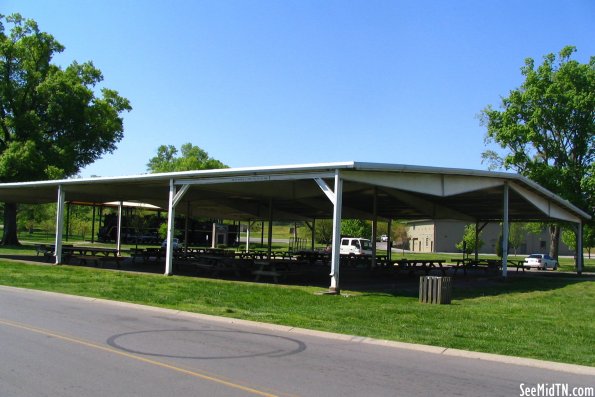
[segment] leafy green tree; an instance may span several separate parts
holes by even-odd
[[[585,249],[587,249],[589,258],[591,257],[591,251],[595,244],[595,232],[594,228],[590,225],[584,225],[583,230],[583,244]],[[562,240],[565,245],[571,249],[576,249],[576,231],[572,228],[564,228],[562,231]]]
[[[344,219],[341,223],[341,234],[345,236],[358,237],[366,238],[370,238],[372,234],[372,227],[370,223],[364,220],[354,219]]]
[[[394,222],[392,228],[392,235],[391,237],[394,242],[395,246],[401,246],[401,247],[407,243],[408,239],[407,227],[404,223],[396,222]]]
[[[315,225],[315,230],[316,242],[320,244],[332,244],[332,229],[333,223],[331,219],[317,219]]]
[[[43,210],[43,206],[33,205],[24,205],[19,208],[19,212],[18,223],[17,225],[19,230],[27,230],[29,234],[32,234],[36,225],[40,223],[43,219],[44,215]]]
[[[591,251],[595,245],[595,227],[591,224],[587,224],[589,225],[584,225],[583,230],[583,245],[586,250],[587,248],[589,258],[591,258]]]
[[[595,155],[595,57],[591,57],[589,64],[583,64],[570,58],[576,49],[570,45],[561,50],[557,58],[554,54],[546,55],[542,64],[536,68],[534,59],[528,58],[520,71],[526,79],[520,87],[511,91],[508,97],[502,98],[501,110],[496,110],[489,106],[482,111],[482,122],[487,128],[486,143],[495,142],[508,152],[502,157],[493,151],[486,151],[483,155],[484,159],[491,163],[491,168],[500,167],[511,169],[533,180],[576,205],[590,212],[595,205],[595,169],[593,162]],[[557,258],[560,229],[558,225],[551,225],[550,230],[551,242],[550,255]]]
[[[199,170],[229,168],[220,161],[210,157],[207,152],[197,146],[195,146],[190,143],[186,143],[181,146],[180,153],[178,157],[178,150],[172,145],[161,145],[157,150],[157,155],[149,160],[147,167],[148,171],[152,173],[182,171]]]
[[[5,182],[57,179],[76,175],[81,168],[93,162],[106,153],[111,153],[123,136],[123,121],[119,113],[131,110],[128,100],[118,95],[116,91],[105,88],[98,89],[97,85],[103,80],[102,73],[90,62],[80,63],[74,62],[64,69],[52,63],[53,56],[64,51],[64,47],[50,34],[40,31],[35,21],[14,14],[9,16],[0,15],[0,181]],[[17,207],[15,203],[4,203],[4,230],[2,244],[18,244],[16,225]],[[5,25],[11,26],[10,32],[5,32]]]
[[[371,223],[364,220],[352,219],[342,219],[341,224],[341,235],[346,236],[370,238],[372,234],[372,228]],[[333,223],[332,219],[317,219],[315,227],[316,231],[316,239],[318,243],[325,244],[332,244],[332,231]]]
[[[512,222],[509,226],[509,248],[513,250],[515,255],[517,255],[518,250],[521,246],[526,240],[526,238],[528,231],[525,223]]]
[[[476,240],[476,228],[474,224],[469,224],[465,226],[463,235],[463,239],[455,245],[457,249],[461,251],[465,254],[470,254],[476,251],[476,241],[478,250],[483,246],[484,242],[481,238],[483,232],[480,232],[478,237]]]

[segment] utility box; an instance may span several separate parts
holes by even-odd
[[[451,298],[452,286],[451,277],[423,276],[420,277],[419,294],[419,300],[421,303],[442,304],[451,304]]]

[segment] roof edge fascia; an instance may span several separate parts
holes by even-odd
[[[165,173],[141,174],[124,176],[108,177],[75,178],[58,180],[36,181],[5,183],[1,183],[0,186],[7,187],[29,187],[40,186],[38,187],[78,184],[87,184],[113,182],[164,180],[170,179],[211,177],[230,176],[250,174],[269,174],[281,172],[325,171],[332,170],[349,169],[353,169],[355,162],[349,162],[317,163],[308,164],[290,165],[228,168],[190,171],[182,171]]]
[[[502,179],[510,181],[515,181],[526,185],[535,190],[545,197],[573,211],[579,216],[588,220],[593,217],[581,209],[530,179],[517,173],[454,168],[447,168],[427,166],[396,164],[370,163],[368,162],[356,162],[354,169],[364,171],[391,171],[413,173],[429,173],[447,175],[454,175],[473,176]]]

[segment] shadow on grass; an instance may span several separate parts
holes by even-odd
[[[595,281],[595,277],[591,276],[581,276],[565,273],[552,273],[537,272],[533,273],[527,273],[511,274],[505,279],[500,277],[484,278],[480,278],[465,280],[456,280],[453,286],[453,299],[470,299],[487,296],[496,296],[514,293],[545,292],[561,289],[570,285]]]
[[[523,272],[509,271],[506,280],[495,274],[487,274],[482,271],[476,272],[470,271],[466,277],[459,272],[455,277],[450,269],[446,276],[453,276],[452,298],[456,300],[527,292],[550,291],[579,283],[595,281],[595,275],[591,274],[578,275],[571,273],[532,271]],[[420,274],[411,274],[382,271],[373,271],[361,268],[341,268],[340,280],[343,291],[352,291],[364,296],[418,297]],[[304,271],[275,281],[269,277],[264,277],[257,282],[249,267],[240,269],[239,277],[231,272],[213,275],[199,269],[178,267],[174,267],[174,273],[180,276],[259,283],[272,283],[291,286],[307,286],[328,289],[330,283],[329,266],[318,265],[314,266],[304,266]],[[125,260],[117,267],[115,263],[102,263],[100,268],[138,273],[163,274],[165,269],[164,262],[152,261],[144,263],[135,263],[130,260]],[[12,247],[4,253],[0,252],[0,259],[5,259],[34,264],[52,265],[52,259],[41,255],[37,256],[31,253],[31,247],[23,246],[21,247]],[[76,266],[96,267],[92,264],[81,265],[75,263]]]

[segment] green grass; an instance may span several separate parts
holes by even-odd
[[[595,334],[595,323],[592,319],[595,302],[595,281],[591,278],[551,273],[547,276],[511,277],[506,281],[480,279],[458,281],[453,290],[452,305],[435,305],[419,304],[413,279],[406,288],[395,288],[385,292],[365,291],[343,291],[344,296],[322,296],[314,294],[322,289],[315,287],[273,285],[173,276],[151,275],[109,271],[85,267],[34,265],[0,260],[0,284],[131,302],[175,309],[355,335],[486,352],[595,366],[591,337]]]

